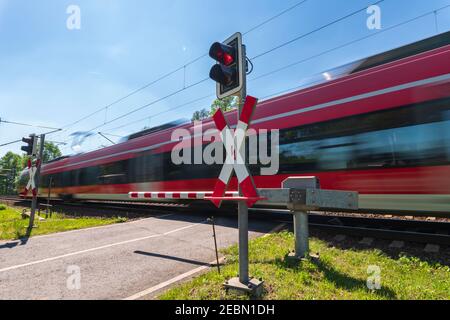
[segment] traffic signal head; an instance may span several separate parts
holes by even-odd
[[[224,44],[217,42],[215,42],[211,47],[209,53],[210,57],[212,58],[221,64],[222,64],[226,66],[230,66],[232,64],[236,61],[236,51],[234,47]]]
[[[217,61],[217,65],[213,66],[210,72],[210,78],[217,82],[217,98],[222,98],[239,93],[242,89],[245,79],[245,72],[243,67],[245,55],[243,51],[242,41],[242,37],[240,33],[237,33],[222,43],[216,42],[211,46],[209,53],[210,57]]]
[[[33,134],[28,137],[30,138],[22,138],[22,141],[26,143],[28,145],[20,147],[22,148],[20,149],[28,154],[26,155],[35,155],[36,153],[36,149],[37,139],[36,135]]]
[[[236,81],[237,75],[235,68],[225,66],[220,64],[215,64],[217,65],[213,66],[210,72],[210,78],[211,78],[225,87],[229,87],[233,85]]]

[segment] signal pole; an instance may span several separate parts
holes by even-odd
[[[37,158],[37,165],[35,178],[36,190],[35,195],[33,194],[31,210],[29,224],[28,228],[28,232],[32,232],[31,231],[34,226],[34,223],[35,215],[37,204],[37,197],[39,189],[39,184],[41,167],[42,163],[44,148],[45,138],[45,134],[40,135],[40,147],[39,154]]]
[[[247,203],[243,201],[238,201],[238,221],[239,243],[239,279],[240,283],[247,285],[249,282],[249,277],[248,244],[248,208]],[[246,73],[244,70],[242,77],[243,77],[242,90],[240,91],[239,98],[237,117],[237,123],[239,122],[240,116],[247,96],[246,79]],[[246,152],[246,139],[244,138],[242,145],[241,154],[241,158],[244,159],[245,165],[247,165]],[[246,60],[246,49],[245,45],[242,45],[242,54],[243,58],[241,63],[245,64]],[[243,196],[241,187],[239,187],[239,195]]]
[[[239,124],[247,97],[246,79],[247,69],[246,47],[242,43],[242,34],[236,33],[222,43],[216,42],[211,46],[209,54],[217,63],[212,68],[210,72],[210,78],[216,82],[216,89],[217,97],[220,99],[230,96],[238,96],[238,101],[237,120],[236,124]],[[262,291],[263,282],[254,278],[250,279],[249,274],[248,243],[248,205],[246,201],[238,201],[238,227],[239,241],[238,245],[239,251],[239,276],[228,280],[224,285],[226,289],[236,291],[239,293],[245,292],[255,296],[261,295]],[[246,158],[246,138],[244,135],[240,150],[240,158],[244,161],[243,165],[247,167],[248,162]],[[239,188],[239,196],[246,198],[240,185]],[[250,176],[253,185],[253,189],[256,190],[253,180]],[[239,138],[235,133],[235,139]],[[237,146],[237,140],[233,143]]]

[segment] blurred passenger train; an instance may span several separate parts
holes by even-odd
[[[323,189],[354,190],[360,192],[360,210],[367,212],[375,211],[424,215],[450,215],[450,31],[433,37],[368,58],[324,74],[319,81],[290,93],[261,102],[257,107],[251,124],[254,129],[280,129],[279,172],[272,176],[261,176],[259,165],[250,165],[257,188],[279,188],[283,180],[290,176],[318,176]],[[171,160],[171,150],[179,141],[171,141],[171,131],[182,128],[194,131],[192,123],[165,126],[134,134],[121,143],[92,152],[59,159],[43,166],[40,195],[47,196],[49,184],[52,180],[51,196],[66,199],[128,200],[129,191],[197,191],[212,190],[222,165],[175,165]],[[236,110],[225,114],[229,125],[236,125]],[[203,130],[215,128],[213,121],[209,119],[203,121]],[[29,175],[24,170],[20,180],[23,188]],[[236,178],[231,180],[231,189],[236,189]]]

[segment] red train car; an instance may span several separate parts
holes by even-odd
[[[253,118],[252,129],[280,129],[279,170],[276,175],[264,176],[259,174],[259,166],[251,166],[257,188],[278,188],[287,176],[319,176],[322,189],[353,190],[360,192],[360,206],[363,211],[406,212],[415,214],[450,215],[450,32],[440,35],[363,60],[348,67],[348,72],[344,75],[331,72],[326,74],[322,83],[262,102],[258,106]],[[40,194],[46,195],[48,184],[52,181],[52,197],[84,199],[128,200],[128,191],[197,191],[212,190],[221,168],[221,165],[174,165],[171,160],[171,150],[179,142],[171,141],[171,133],[175,128],[194,129],[192,123],[133,136],[124,142],[104,149],[66,158],[43,165]],[[236,112],[226,113],[229,124],[236,124]],[[203,121],[203,130],[216,128],[210,119]],[[232,188],[236,188],[236,181],[232,180]],[[22,180],[26,181],[26,172]]]

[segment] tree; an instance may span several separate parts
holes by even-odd
[[[3,194],[13,193],[14,189],[17,183],[17,179],[22,171],[27,165],[29,156],[25,154],[21,155],[14,153],[10,151],[3,156],[0,160],[0,193]],[[43,159],[43,163],[50,161],[61,156],[62,154],[58,146],[51,142],[45,142],[44,146]]]
[[[231,96],[221,99],[216,99],[212,104],[210,110],[210,116],[213,116],[216,111],[220,108],[224,112],[230,111],[236,108],[237,106],[237,97],[233,96]]]
[[[192,117],[192,122],[196,121],[200,121],[208,118],[210,115],[208,111],[209,110],[203,109],[199,111],[195,111]]]
[[[43,163],[50,161],[62,156],[62,154],[58,146],[55,144],[51,142],[45,142],[44,146],[43,159]]]
[[[13,193],[16,179],[23,168],[23,160],[21,156],[10,151],[3,156],[0,160],[0,194],[9,194]]]
[[[211,104],[209,113],[206,109],[203,109],[199,111],[194,112],[192,119],[192,121],[200,121],[210,117],[211,115],[212,117],[219,107],[224,112],[230,111],[236,108],[237,106],[237,97],[233,96],[232,96],[221,99],[217,99]]]

